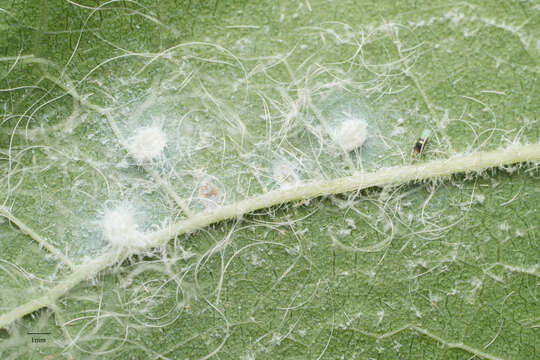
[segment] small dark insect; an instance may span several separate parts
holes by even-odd
[[[414,146],[414,154],[412,155],[416,156],[422,153],[428,141],[430,134],[431,136],[431,131],[427,129],[424,129],[421,135],[416,142]]]

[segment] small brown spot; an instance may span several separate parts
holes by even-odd
[[[202,204],[206,207],[218,205],[221,200],[221,194],[218,188],[214,184],[207,180],[200,183],[199,190],[199,198]]]
[[[289,166],[285,164],[281,164],[274,167],[273,172],[273,176],[274,180],[280,187],[284,188],[288,188],[297,186],[300,184],[300,180],[298,176],[293,169]]]

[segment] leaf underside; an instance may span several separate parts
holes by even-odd
[[[0,190],[3,215],[0,219],[0,314],[5,314],[58,286],[73,270],[20,226],[20,222],[76,266],[110,250],[101,221],[108,209],[130,204],[139,231],[149,233],[194,214],[279,189],[282,180],[308,182],[426,161],[540,141],[538,118],[540,111],[540,7],[533,1],[506,3],[485,0],[451,4],[441,1],[280,2],[200,1],[74,1],[0,2],[1,49],[0,64]],[[532,359],[540,357],[539,214],[540,193],[538,164],[528,163],[418,182],[365,190],[274,206],[171,239],[164,247],[134,255],[78,284],[52,305],[21,317],[0,332],[1,359],[103,358],[120,359],[276,358],[381,359]],[[157,126],[167,137],[167,145],[159,157],[141,164],[126,146],[138,129]],[[360,119],[367,123],[368,137],[361,147],[345,153],[339,143],[341,123]],[[413,147],[424,129],[432,133],[421,153],[413,157]],[[276,167],[293,173],[277,180]]]

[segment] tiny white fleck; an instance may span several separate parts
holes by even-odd
[[[349,228],[342,228],[337,231],[337,235],[341,238],[343,238],[349,236],[351,233],[351,229]]]
[[[381,310],[376,313],[378,318],[377,326],[379,326],[383,319],[385,314],[384,310]]]
[[[474,201],[479,204],[482,204],[485,200],[485,196],[482,194],[475,194],[474,197]]]
[[[354,229],[356,229],[356,227],[354,219],[350,218],[346,218],[345,221],[345,222],[349,228]]]
[[[509,226],[508,222],[505,221],[500,224],[499,225],[499,230],[502,231],[508,231],[510,227]]]

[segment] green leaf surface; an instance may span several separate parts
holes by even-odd
[[[303,1],[83,1],[0,1],[0,196],[0,359],[451,359],[536,359],[540,357],[539,179],[540,141],[540,6],[537,1]],[[481,171],[475,165],[490,154],[510,158]],[[413,149],[423,130],[431,134],[421,152],[415,155]],[[347,179],[359,180],[358,191],[345,188]],[[367,123],[367,138],[362,141],[358,120]],[[418,175],[403,176],[412,168]]]

